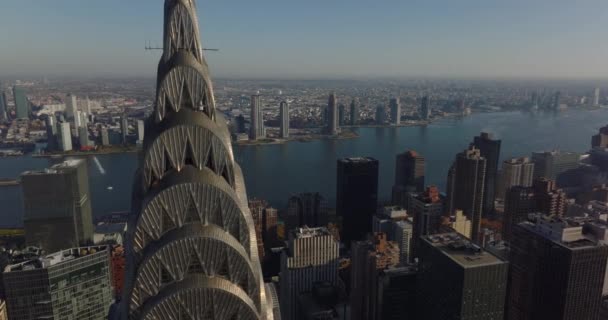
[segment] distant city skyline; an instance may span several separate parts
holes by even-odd
[[[593,0],[578,2],[559,0],[530,2],[521,0],[499,3],[476,0],[455,2],[439,1],[384,1],[380,4],[360,0],[325,3],[318,0],[300,3],[268,1],[264,2],[207,0],[200,3],[198,13],[200,20],[203,46],[222,50],[207,55],[213,76],[228,78],[274,78],[297,79],[403,77],[528,78],[607,78],[608,64],[604,58],[608,53],[608,44],[602,41],[608,15],[608,2]],[[54,76],[153,76],[160,52],[143,50],[147,41],[153,46],[161,44],[162,28],[156,23],[162,16],[162,7],[147,0],[88,2],[73,0],[45,1],[21,0],[7,2],[0,13],[0,41],[4,48],[0,61],[3,77]]]

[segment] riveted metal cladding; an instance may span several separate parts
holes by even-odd
[[[165,0],[164,51],[159,64],[155,112],[147,122],[142,155],[133,193],[134,211],[127,234],[127,280],[122,308],[125,318],[153,320],[178,319],[273,319],[262,277],[252,216],[247,206],[246,192],[241,169],[234,161],[229,132],[224,118],[216,113],[211,78],[202,53],[194,0]]]

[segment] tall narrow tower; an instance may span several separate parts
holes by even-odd
[[[328,123],[326,129],[326,133],[330,135],[335,135],[339,134],[339,121],[338,116],[339,118],[338,104],[336,95],[333,91],[329,97],[328,105],[327,109],[328,115]]]
[[[164,10],[164,51],[158,67],[157,92],[154,114],[147,120],[142,155],[133,190],[133,213],[127,237],[127,275],[122,312],[123,319],[272,319],[271,310],[267,309],[268,300],[263,282],[253,221],[247,205],[247,197],[241,169],[234,161],[226,120],[216,111],[212,85],[207,64],[202,54],[194,0],[166,0]]]

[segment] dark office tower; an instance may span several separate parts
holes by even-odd
[[[289,232],[287,248],[282,252],[281,261],[280,291],[281,319],[299,320],[303,320],[300,302],[298,302],[300,295],[311,290],[316,282],[326,282],[336,286],[338,280],[339,250],[339,244],[326,228],[300,228]]]
[[[431,115],[430,98],[429,96],[424,96],[421,101],[420,114],[420,118],[426,120],[428,120],[429,119]]]
[[[462,210],[472,223],[472,240],[476,243],[478,242],[481,225],[482,212],[484,201],[484,186],[486,171],[486,159],[481,154],[479,149],[472,147],[457,155],[448,175],[448,194],[449,214],[454,214],[456,210]]]
[[[2,87],[0,87],[0,121],[7,121],[8,119],[7,113],[8,107],[8,101],[6,93]]]
[[[339,117],[338,103],[337,99],[336,94],[332,92],[329,97],[327,110],[326,108],[327,116],[326,118],[327,122],[326,133],[330,135],[337,135],[339,132],[339,121],[338,117]]]
[[[25,119],[29,118],[30,112],[30,106],[26,96],[25,91],[22,87],[14,86],[13,88],[14,102],[15,100],[16,117],[19,119]]]
[[[608,247],[601,241],[596,241],[598,235],[591,233],[599,229],[591,224],[549,217],[538,217],[536,222],[522,222],[514,227],[510,250],[509,297],[507,303],[507,320],[532,320],[540,319],[563,320],[598,319],[602,298],[602,292],[608,256]],[[604,239],[603,234],[599,239]]]
[[[99,247],[85,247],[68,249],[57,252],[32,260],[8,266],[3,275],[3,281],[7,296],[6,303],[10,320],[55,319],[104,320],[108,318],[108,308],[112,302],[112,292],[109,248],[105,246]]]
[[[395,176],[395,183],[392,192],[392,196],[393,204],[407,207],[407,193],[412,192],[423,192],[425,185],[425,160],[423,156],[412,150],[399,154],[396,156]]]
[[[419,272],[418,277],[420,305],[419,314],[419,319],[432,320],[461,319],[491,319],[498,320],[503,319],[507,284],[508,263],[482,249],[457,233],[424,236],[421,240]],[[536,319],[554,319],[541,317]]]
[[[358,124],[359,120],[359,108],[358,101],[355,99],[353,99],[350,105],[350,124],[353,126]]]
[[[378,125],[382,125],[386,123],[386,106],[382,104],[379,104],[376,109],[375,118],[377,126]]]
[[[250,134],[249,136],[250,140],[256,140],[265,138],[265,131],[263,115],[260,95],[251,95],[251,114],[250,118],[251,122],[250,129]]]
[[[226,121],[220,112],[216,112],[212,82],[199,38],[198,22],[194,0],[166,0],[164,7],[164,50],[159,63],[156,101],[153,115],[148,119],[139,169],[135,178],[132,215],[126,238],[127,268],[121,317],[131,319],[272,319],[270,297],[263,283],[253,219],[249,210],[242,171],[234,159]]]
[[[288,230],[294,229],[300,227],[306,226],[311,227],[319,227],[326,226],[328,222],[328,214],[325,200],[320,193],[303,193],[289,197],[288,201],[287,216],[287,221],[286,221]]]
[[[391,116],[391,120],[392,124],[396,125],[400,125],[401,121],[401,108],[400,99],[398,98],[391,98],[389,106],[390,106]]]
[[[263,218],[263,230],[262,234],[264,245],[265,243],[266,248],[270,248],[274,247],[278,240],[277,233],[278,214],[278,210],[274,208],[268,207],[264,209]]]
[[[592,148],[608,148],[608,126],[601,127],[598,134],[593,136],[591,144],[592,144]]]
[[[579,167],[580,158],[580,154],[573,152],[558,151],[554,150],[555,151],[537,152],[532,153],[532,162],[534,162],[534,178],[545,178],[555,180],[559,177],[559,175],[565,172]]]
[[[555,180],[559,177],[559,175],[567,171],[578,168],[580,165],[580,154],[573,152],[565,152],[555,150],[557,151],[538,152],[532,153],[532,160],[535,165],[534,174],[534,178],[544,177],[548,179]]]
[[[495,140],[490,133],[482,132],[480,136],[476,136],[474,139],[473,145],[480,150],[481,156],[486,159],[486,171],[484,185],[484,201],[482,215],[487,215],[494,212],[495,192],[496,188],[497,174],[500,156],[501,140]]]
[[[57,125],[55,115],[49,115],[46,120],[45,126],[46,124],[47,144],[47,150],[52,151],[56,151],[58,148]]]
[[[236,120],[236,131],[241,134],[246,132],[245,121],[245,117],[241,114],[235,118]]]
[[[499,180],[498,179],[496,198],[505,199],[506,194],[509,189],[514,186],[522,186],[527,187],[532,186],[534,171],[534,163],[528,158],[513,158],[505,161],[502,164],[502,168]]]
[[[344,104],[340,104],[339,107],[338,117],[339,121],[338,120],[339,124],[340,127],[346,125],[345,119],[346,115],[346,107]]]
[[[504,204],[503,233],[503,238],[508,241],[512,240],[513,227],[519,223],[527,220],[529,214],[537,212],[536,200],[533,188],[521,186],[512,186],[506,193]]]
[[[280,104],[280,137],[283,139],[287,139],[289,136],[290,122],[289,124],[290,119],[289,114],[289,106],[287,102],[283,100]]]
[[[445,199],[440,193],[438,188],[434,186],[431,186],[424,192],[416,194],[410,193],[408,203],[408,212],[413,218],[412,252],[411,257],[415,258],[419,256],[419,245],[421,237],[439,232],[441,223],[441,219],[445,214]]]
[[[399,267],[385,270],[380,273],[378,280],[378,295],[375,320],[414,320],[419,319],[417,314],[418,310],[417,275],[417,268],[409,266],[407,267]]]
[[[24,225],[27,245],[42,247],[47,252],[52,252],[81,245],[85,245],[92,241],[93,233],[93,225],[91,209],[88,174],[86,160],[80,159],[76,160],[68,160],[43,171],[30,171],[23,173],[21,177],[24,205]]]
[[[337,167],[337,201],[336,206],[338,215],[342,216],[343,226],[342,242],[349,248],[352,241],[365,239],[366,234],[372,231],[372,218],[377,209],[378,195],[378,185],[379,163],[377,159],[357,157],[359,158],[348,158],[338,160]]]
[[[415,151],[411,150],[398,155],[396,159],[395,180],[395,185],[403,186],[407,187],[410,191],[420,192],[424,191],[425,183],[425,158]]]

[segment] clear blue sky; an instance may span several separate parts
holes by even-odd
[[[352,77],[417,76],[476,77],[527,77],[608,78],[608,1],[601,0],[281,0],[198,0],[203,46],[221,48],[221,53],[206,53],[214,77],[348,78]],[[145,52],[143,48],[146,40],[161,44],[163,0],[4,0],[0,9],[0,75],[87,75],[154,76],[159,52]]]

